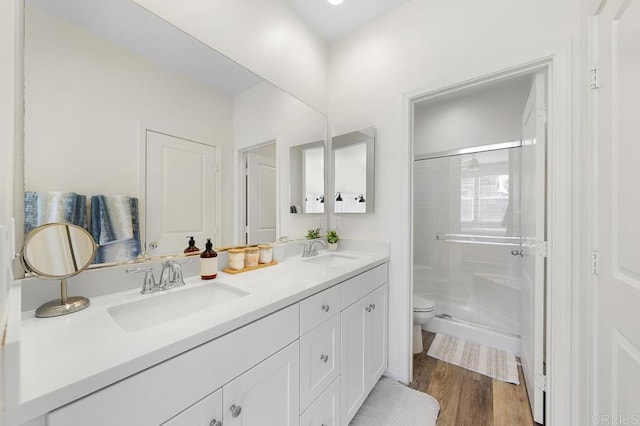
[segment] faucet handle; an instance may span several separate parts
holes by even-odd
[[[151,267],[134,267],[126,269],[126,273],[138,273],[145,272],[145,275],[142,289],[140,294],[147,294],[156,291],[157,287],[157,284],[154,276]]]

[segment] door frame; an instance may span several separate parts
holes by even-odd
[[[543,70],[547,75],[548,136],[547,145],[547,226],[548,256],[546,277],[547,287],[545,302],[546,317],[545,353],[547,377],[545,399],[545,424],[570,424],[572,409],[572,382],[571,357],[578,326],[572,319],[572,271],[578,259],[572,255],[572,229],[578,226],[573,221],[572,206],[578,189],[572,184],[574,145],[573,136],[571,42],[567,41],[542,48],[502,65],[456,77],[432,86],[403,94],[403,138],[408,172],[409,194],[413,194],[413,105],[417,102],[507,78]],[[401,381],[404,370],[409,381],[413,376],[412,334],[413,262],[413,196],[409,196],[408,245],[407,250],[410,255],[405,264],[408,281],[397,284],[405,288],[400,290],[401,312],[405,312],[403,336],[405,344],[401,349],[399,371]]]
[[[249,152],[271,145],[275,145],[276,183],[276,237],[279,235],[281,227],[280,188],[281,184],[280,179],[280,151],[276,138],[274,137],[250,146],[246,146],[237,150],[237,158],[236,189],[237,199],[235,205],[237,210],[234,216],[237,222],[234,228],[234,245],[244,245],[244,237],[246,230],[245,226],[246,222],[246,188],[244,184],[245,168],[246,157]]]
[[[147,250],[146,229],[146,195],[147,191],[146,182],[147,168],[146,170],[147,131],[151,131],[157,133],[185,140],[202,145],[214,147],[216,150],[216,192],[215,209],[216,221],[215,225],[216,229],[216,240],[220,241],[222,237],[222,211],[221,204],[222,200],[221,145],[212,142],[200,140],[201,138],[191,134],[184,129],[174,128],[164,125],[154,123],[138,122],[138,179],[137,183],[140,237],[141,241],[141,249],[145,254]]]

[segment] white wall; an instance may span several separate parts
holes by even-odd
[[[12,280],[11,261],[13,254],[10,239],[11,235],[7,231],[13,216],[14,196],[14,171],[19,182],[21,178],[21,166],[14,167],[14,156],[19,149],[19,143],[22,139],[22,36],[22,2],[18,0],[0,1],[0,170],[0,260],[0,423],[3,423],[8,402],[16,392],[15,384],[10,381],[16,375],[8,374],[8,370],[17,368],[9,359],[10,355],[5,348],[5,331],[9,309],[8,302],[9,284]]]
[[[414,113],[414,154],[435,153],[453,149],[520,140],[522,131],[522,114],[531,86],[531,78],[527,76],[483,88],[466,96],[458,96],[452,99],[424,101],[416,106]]]
[[[407,367],[409,360],[401,358],[402,348],[408,344],[409,335],[405,325],[409,296],[406,292],[411,260],[409,256],[410,234],[409,214],[410,206],[409,148],[405,136],[408,117],[403,117],[403,93],[429,87],[434,88],[443,82],[496,68],[501,63],[511,62],[550,43],[564,42],[579,35],[579,0],[523,2],[507,0],[440,2],[414,0],[330,45],[329,86],[329,114],[335,135],[372,125],[376,125],[376,212],[365,216],[341,216],[341,235],[348,238],[391,241],[390,282],[390,339],[389,368],[391,374],[407,381],[407,371],[398,371],[400,366]]]
[[[279,229],[277,237],[286,236],[290,238],[303,237],[308,229],[320,226],[320,220],[324,219],[324,215],[312,215],[290,214],[289,187],[290,172],[289,161],[289,147],[326,139],[327,121],[325,116],[267,82],[264,82],[234,98],[234,144],[236,151],[272,140],[276,140],[278,177],[278,214],[277,225]],[[238,182],[235,191],[236,205],[239,206],[240,189]],[[234,228],[239,231],[238,216]],[[235,241],[240,241],[239,233]]]
[[[209,0],[183,0],[179,2],[172,0],[133,0],[137,3],[217,50],[267,80],[317,109],[326,113],[327,109],[327,47],[325,42],[311,31],[290,8],[284,0]]]
[[[26,103],[25,150],[25,189],[33,191],[71,191],[83,194],[116,194],[139,196],[139,123],[197,141],[219,145],[222,151],[222,200],[231,198],[232,118],[232,98],[204,85],[165,69],[146,59],[35,7],[30,7],[26,9],[27,16],[25,66]],[[231,205],[223,205],[223,223],[231,220]],[[223,227],[223,243],[231,240],[231,232],[224,233],[230,227]]]

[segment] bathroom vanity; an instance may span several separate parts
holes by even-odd
[[[212,283],[190,278],[183,287],[149,295],[131,290],[93,298],[88,309],[68,316],[44,320],[33,318],[33,312],[25,312],[20,327],[20,405],[10,418],[17,424],[58,426],[83,425],[297,425],[348,424],[387,366],[388,249],[378,252],[343,251],[336,253],[324,252],[313,258],[288,257],[279,265],[238,275],[220,274]]]

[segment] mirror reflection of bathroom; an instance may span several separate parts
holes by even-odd
[[[413,227],[413,273],[414,353],[427,351],[435,333],[441,333],[507,351],[522,358],[522,368],[531,401],[537,368],[542,368],[541,352],[544,339],[530,330],[543,326],[543,316],[538,314],[543,300],[536,300],[536,293],[545,283],[539,267],[544,262],[527,243],[544,239],[545,133],[540,131],[536,106],[544,108],[544,75],[527,74],[420,101],[414,104]],[[414,364],[414,372],[425,367],[421,364]]]
[[[276,143],[275,141],[242,151],[242,165],[244,166],[243,181],[241,185],[242,219],[242,228],[241,232],[244,244],[249,245],[275,241],[277,233],[277,216],[276,212],[277,194]]]
[[[289,200],[277,200],[275,185],[276,173],[272,168],[268,179],[260,182],[260,199],[255,214],[245,215],[233,192],[243,184],[232,158],[237,151],[270,139],[285,148],[279,151],[284,158],[290,145],[326,139],[327,117],[132,1],[128,0],[93,1],[73,0],[27,0],[25,6],[25,141],[24,145],[25,233],[37,226],[51,221],[73,223],[88,229],[100,246],[94,263],[107,264],[183,253],[188,236],[195,236],[196,246],[203,250],[207,237],[218,247],[275,240],[275,221],[280,212],[289,211]],[[312,218],[281,222],[284,235],[304,235]],[[237,226],[243,218],[258,221],[245,232]],[[312,191],[323,195],[324,171]],[[304,209],[323,212],[322,207],[297,203]],[[113,227],[101,226],[106,223],[119,224]]]
[[[324,153],[325,149],[324,140],[318,141],[290,147],[290,213],[297,214],[306,213],[310,214],[315,213],[325,213],[325,197],[324,190],[325,172]]]
[[[375,127],[370,127],[365,129],[336,136],[332,138],[333,182],[333,197],[334,213],[369,213],[373,212],[374,192],[374,162],[375,140]]]

